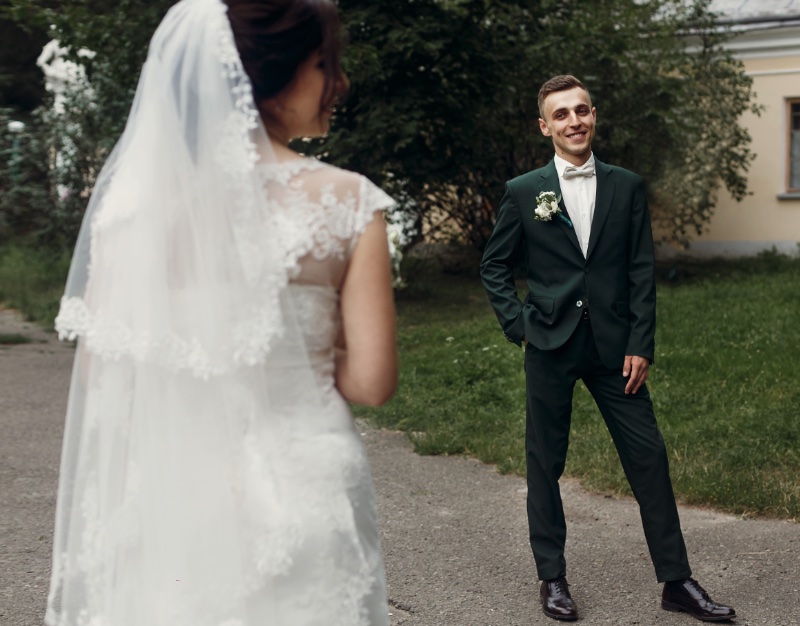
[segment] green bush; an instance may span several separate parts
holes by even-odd
[[[44,241],[53,239],[55,220],[53,213],[54,203],[50,193],[49,170],[50,163],[49,152],[43,139],[43,128],[36,119],[28,119],[25,128],[22,132],[13,133],[8,130],[8,123],[17,117],[7,110],[0,110],[0,243],[16,238],[32,238]]]

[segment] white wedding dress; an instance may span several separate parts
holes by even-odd
[[[334,385],[334,346],[340,333],[338,291],[357,240],[377,211],[393,205],[391,198],[363,177],[310,159],[256,166],[272,204],[281,208],[274,222],[290,281],[283,294],[286,329],[261,362],[206,376],[195,375],[210,364],[200,357],[195,373],[185,351],[165,348],[180,343],[179,337],[163,342],[159,349],[115,320],[105,320],[80,298],[64,299],[57,324],[62,333],[81,335],[74,371],[62,473],[53,578],[46,622],[52,626],[386,626],[389,622],[374,492],[364,448],[347,405]],[[130,226],[117,231],[104,223],[95,234],[98,263],[104,246],[116,253]],[[171,306],[189,319],[201,299],[172,286]],[[160,354],[157,364],[136,355]],[[82,420],[82,427],[70,426],[70,420]]]
[[[126,128],[96,181],[77,243],[56,326],[61,338],[78,339],[65,427],[54,538],[52,578],[45,621],[51,626],[386,626],[389,622],[373,487],[365,453],[348,408],[334,385],[334,346],[342,343],[338,293],[359,238],[375,215],[393,204],[392,199],[363,177],[310,159],[280,161],[262,124],[234,40],[222,0],[182,0],[169,11],[153,36]]]

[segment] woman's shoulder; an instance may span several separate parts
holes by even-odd
[[[365,204],[374,210],[380,208],[387,208],[396,202],[382,189],[368,178],[362,174],[314,159],[317,163],[315,171],[319,183],[331,185],[337,190],[359,199],[359,204]]]
[[[369,181],[366,177],[360,174],[316,159],[308,159],[316,163],[316,168],[320,177],[343,187],[355,189]]]
[[[296,158],[282,159],[269,162],[262,162],[259,166],[264,176],[268,179],[274,179],[280,182],[287,182],[300,177],[315,180],[319,183],[334,183],[338,186],[353,187],[363,184],[365,177],[354,172],[327,163],[313,157],[302,156],[298,155]]]
[[[324,205],[340,203],[367,211],[372,211],[390,208],[396,203],[388,194],[362,174],[324,162],[312,157],[299,157],[295,159],[280,160],[269,164],[262,164],[262,174],[267,181],[298,189],[313,190],[320,194]]]

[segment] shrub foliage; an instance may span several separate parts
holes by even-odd
[[[746,172],[753,156],[747,131],[738,121],[744,112],[756,112],[750,80],[723,45],[731,34],[719,28],[706,0],[525,0],[513,3],[500,0],[338,0],[350,40],[345,60],[351,83],[351,94],[334,119],[334,131],[325,139],[304,146],[330,161],[365,173],[402,200],[425,234],[466,240],[481,250],[491,231],[505,180],[548,162],[553,149],[539,131],[536,98],[539,85],[553,74],[573,73],[588,85],[599,112],[595,150],[599,158],[637,171],[650,181],[653,213],[667,239],[683,244],[701,231],[712,214],[718,192],[725,189],[740,200],[747,192]],[[0,184],[16,198],[0,206],[7,233],[18,228],[74,237],[92,183],[124,125],[149,38],[172,0],[102,2],[98,0],[5,0],[5,16],[36,29],[52,24],[51,35],[70,48],[72,60],[85,64],[93,92],[91,102],[80,89],[69,96],[65,114],[55,117],[45,105],[31,131],[20,168],[30,170],[12,180],[7,157],[0,162]],[[37,216],[21,219],[8,205],[23,206]],[[81,47],[98,53],[92,60],[76,55]],[[53,155],[66,152],[71,158],[57,162]],[[6,155],[10,139],[4,136],[0,147]],[[43,227],[54,216],[59,224]]]

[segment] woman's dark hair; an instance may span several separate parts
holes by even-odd
[[[331,0],[224,0],[228,7],[227,15],[230,22],[235,42],[244,68],[252,83],[254,99],[258,105],[264,100],[274,97],[290,84],[300,64],[314,52],[320,50],[322,54],[326,79],[320,110],[333,104],[338,97],[342,96],[346,85],[340,63],[342,42],[342,30],[336,6]]]

